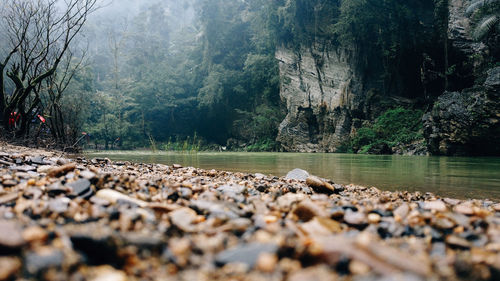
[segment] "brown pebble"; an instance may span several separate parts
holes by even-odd
[[[473,215],[474,213],[473,205],[469,202],[465,202],[455,206],[453,209],[455,212],[460,213],[466,215]]]
[[[256,265],[257,269],[261,271],[261,272],[268,273],[274,272],[278,261],[278,256],[277,258],[276,254],[270,253],[261,253],[258,258],[257,261]]]
[[[306,184],[311,187],[315,191],[321,193],[325,193],[330,194],[335,192],[335,188],[330,184],[315,176],[309,176],[306,180]]]
[[[57,167],[53,168],[47,172],[47,176],[50,177],[58,177],[63,175],[67,173],[76,169],[76,164],[74,163],[69,163],[62,166]]]
[[[10,257],[0,257],[0,280],[7,280],[19,271],[21,267],[21,263],[18,258]]]
[[[18,199],[18,194],[16,193],[10,193],[5,195],[0,196],[0,205],[10,203]]]
[[[382,217],[378,214],[374,213],[369,213],[367,219],[368,217],[368,222],[371,224],[376,224],[380,222],[381,218]]]
[[[46,231],[42,228],[38,226],[33,226],[25,229],[22,234],[23,239],[27,241],[27,242],[44,241],[47,239],[48,235]]]

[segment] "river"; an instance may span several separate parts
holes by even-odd
[[[295,168],[301,168],[315,175],[330,179],[337,183],[344,184],[356,184],[366,186],[375,186],[380,189],[393,191],[398,190],[429,192],[442,196],[465,199],[471,198],[500,200],[500,158],[494,157],[473,158],[467,157],[394,156],[311,153],[245,153],[227,152],[217,153],[213,152],[187,153],[160,152],[154,153],[146,151],[106,151],[104,152],[87,152],[86,157],[107,157],[115,161],[123,161],[170,164],[178,164],[206,169],[215,169],[219,170],[269,174],[283,177],[289,171]]]

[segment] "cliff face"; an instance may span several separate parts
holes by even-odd
[[[280,95],[287,108],[287,113],[286,117],[279,126],[278,140],[286,151],[315,152],[335,152],[338,146],[350,136],[353,125],[353,115],[352,111],[362,107],[363,101],[362,84],[351,61],[352,52],[348,50],[326,45],[314,45],[310,47],[302,47],[296,51],[283,47],[277,48],[276,57],[279,62],[281,81]]]
[[[432,109],[424,117],[424,135],[428,144],[428,149],[432,154],[451,155],[500,155],[500,67],[495,67],[485,71],[484,60],[491,51],[485,44],[473,41],[471,37],[470,21],[465,12],[470,2],[463,0],[451,0],[449,8],[449,22],[448,35],[452,52],[450,58],[452,63],[457,66],[458,77],[463,83],[452,81],[456,85],[451,92],[446,92],[438,98]],[[486,76],[485,80],[477,78]]]

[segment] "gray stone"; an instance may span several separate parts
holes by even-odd
[[[297,168],[287,173],[285,179],[295,180],[304,181],[310,176],[308,172],[304,170]]]
[[[26,254],[25,261],[25,266],[28,272],[34,275],[38,274],[42,271],[51,268],[57,268],[61,267],[64,261],[64,255],[62,251],[54,249],[44,248],[35,252],[30,252]]]
[[[261,253],[276,253],[278,249],[278,246],[274,244],[262,243],[251,243],[240,245],[235,247],[221,252],[215,257],[215,261],[216,265],[221,266],[230,263],[244,263],[250,267],[254,266],[258,258]]]

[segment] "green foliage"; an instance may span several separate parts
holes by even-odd
[[[466,11],[466,15],[473,18],[474,24],[475,26],[472,35],[474,39],[480,41],[486,39],[488,35],[500,33],[500,0],[473,0],[469,5]]]
[[[253,152],[275,151],[279,149],[279,144],[275,141],[272,139],[262,139],[253,144],[246,147],[246,151]]]
[[[360,128],[351,142],[353,151],[357,151],[359,153],[365,153],[369,152],[375,147],[379,147],[386,146],[390,148],[396,145],[402,144],[404,145],[423,138],[422,133],[422,123],[421,119],[423,114],[422,110],[412,110],[399,107],[394,109],[389,109],[376,119],[373,125]]]

